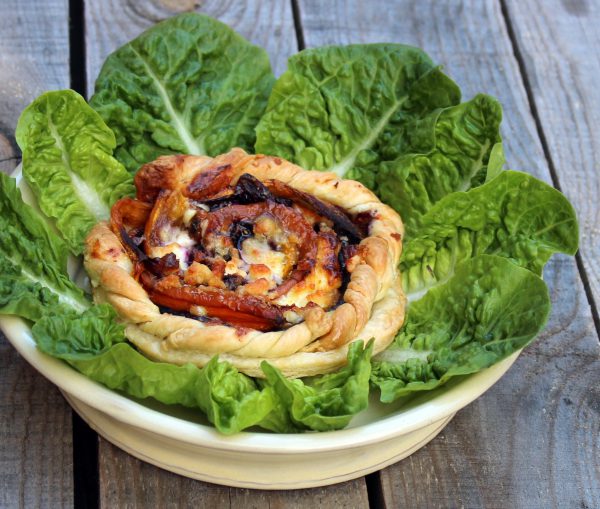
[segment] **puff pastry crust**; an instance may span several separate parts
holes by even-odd
[[[250,376],[264,377],[260,365],[264,359],[292,378],[332,372],[345,364],[349,342],[374,338],[374,353],[385,350],[404,321],[405,299],[401,286],[398,267],[402,247],[403,227],[400,216],[360,183],[337,178],[336,174],[305,170],[281,158],[249,154],[238,148],[228,153],[216,157],[175,155],[162,157],[142,167],[136,176],[137,200],[127,198],[114,205],[111,221],[98,223],[87,236],[84,263],[91,280],[96,302],[110,302],[125,325],[127,338],[150,358],[176,364],[193,363],[202,367],[216,354]],[[284,215],[293,213],[316,217],[313,227],[326,232],[320,236],[297,229],[303,218],[289,217],[291,232],[281,241],[294,243],[294,248],[283,256],[281,246],[270,254],[282,258],[292,256],[292,262],[282,277],[273,274],[262,264],[251,264],[248,273],[234,267],[238,282],[246,276],[245,289],[225,289],[222,267],[220,278],[204,264],[192,261],[191,254],[198,237],[209,238],[206,225],[212,221],[217,225],[213,241],[224,241],[218,227],[231,230],[231,222],[239,219],[237,209],[257,215],[269,228],[269,217],[276,223],[288,221]],[[344,217],[356,223],[362,218],[364,233],[345,260],[346,284],[339,277],[330,279],[332,286],[291,300],[277,288],[302,288],[302,278],[319,277],[322,241],[334,228],[328,220],[310,211],[312,197],[344,212]],[[278,195],[281,205],[270,203],[264,209],[256,205],[224,206],[211,216],[207,204],[228,198],[222,194],[252,176]],[[228,300],[236,290],[239,296],[225,304],[238,317],[230,324],[225,314],[218,320],[207,319],[201,313],[214,308],[198,305],[182,314],[173,312],[167,304],[169,291],[187,295],[225,296]],[[175,289],[170,288],[169,277],[158,278],[143,267],[159,262],[159,270],[171,270]],[[186,233],[193,214],[200,218],[196,224],[197,238],[191,239]],[[302,262],[311,256],[318,260],[298,276]],[[240,303],[260,303],[260,313],[253,317],[253,309]],[[333,239],[331,247],[339,262],[340,241]],[[289,207],[298,197],[305,205]],[[146,256],[136,247],[141,238]],[[192,316],[191,309],[200,310],[199,316]],[[281,324],[281,316],[294,317]],[[270,276],[261,277],[261,270]]]

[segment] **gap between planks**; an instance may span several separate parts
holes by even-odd
[[[70,65],[70,87],[87,99],[86,94],[87,86],[86,63],[85,24],[85,9],[84,0],[69,0],[69,43]]]
[[[554,187],[563,193],[558,176],[555,163],[550,152],[547,139],[533,94],[533,88],[531,84],[522,51],[519,45],[505,0],[498,0],[513,52],[526,93],[526,97],[529,107],[542,148],[543,153],[546,160]],[[576,264],[583,286],[588,304],[589,304],[596,333],[600,342],[600,318],[588,276],[583,263],[579,250],[575,256]]]
[[[298,51],[302,51],[306,48],[303,28],[302,25],[300,8],[298,0],[291,0],[291,6],[296,37],[298,49]]]
[[[101,450],[99,436],[74,411],[73,416],[73,443],[75,507],[98,508],[101,502],[100,469],[100,458]],[[71,88],[85,97],[89,78],[86,65],[86,41],[85,12],[86,5],[84,0],[69,0],[70,23],[69,27]],[[383,494],[379,477],[379,473],[373,473],[365,478],[369,507],[382,507]],[[298,4],[297,0],[290,0],[298,50],[304,49],[305,45]],[[230,496],[234,493],[239,494],[245,491],[225,487]]]
[[[369,507],[374,509],[384,507],[385,505],[380,472],[377,471],[365,476],[365,483],[368,499]],[[298,51],[303,51],[306,47],[299,2],[298,0],[290,0],[294,25],[296,36]]]
[[[74,508],[97,509],[99,505],[99,491],[98,436],[73,409],[72,412],[73,473],[74,493]],[[69,0],[69,53],[70,87],[87,99],[86,94],[87,86],[85,32],[85,12],[84,0]]]

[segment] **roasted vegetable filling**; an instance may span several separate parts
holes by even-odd
[[[161,169],[149,163],[136,176],[137,199],[123,198],[112,207],[111,228],[120,238],[135,266],[135,275],[154,303],[171,312],[177,312],[206,321],[265,331],[285,328],[302,321],[306,312],[316,306],[328,311],[340,302],[348,276],[347,268],[358,251],[358,243],[367,234],[368,222],[362,217],[355,221],[341,209],[277,180],[260,181],[246,172],[233,182],[229,164],[201,173],[185,186],[179,186],[161,174]]]

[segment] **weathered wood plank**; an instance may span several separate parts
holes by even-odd
[[[122,507],[186,507],[191,506],[192,501],[200,502],[203,507],[221,507],[229,505],[228,489],[220,486],[195,481],[167,472],[135,458],[125,453],[100,437],[99,446],[99,458],[100,500],[99,507],[103,508]]]
[[[381,472],[381,481],[386,505],[390,507],[600,507],[599,403],[600,395],[596,387],[600,374],[600,349],[590,310],[574,259],[560,257],[548,266],[545,275],[551,289],[554,311],[550,323],[541,338],[521,356],[513,368],[490,392],[459,414],[435,441],[406,460]],[[552,181],[498,1],[472,1],[468,2],[442,1],[368,2],[331,2],[326,5],[316,0],[301,0],[299,7],[307,47],[329,44],[391,41],[412,44],[423,48],[457,80],[467,98],[480,91],[494,94],[503,103],[505,114],[503,130],[508,161],[512,168],[526,170],[547,181]],[[591,208],[595,202],[582,183],[575,204],[584,200]],[[578,132],[577,120],[562,115],[565,132]],[[536,85],[541,89],[551,77],[545,76]],[[570,178],[579,178],[574,171]]]
[[[181,507],[199,501],[210,507],[263,507],[269,505],[279,507],[294,508],[314,506],[368,507],[368,499],[364,478],[332,487],[309,490],[273,492],[227,488],[180,477],[139,461],[100,438],[99,447],[100,507],[122,505],[143,507],[149,505]],[[130,2],[124,6],[120,2],[112,1],[88,0],[86,4],[88,91],[93,92],[93,82],[106,56],[112,51],[158,21],[179,12],[194,8],[196,2],[172,1],[153,4],[146,2]],[[284,70],[287,57],[298,51],[290,3],[277,1],[263,2],[224,2],[210,1],[201,3],[198,11],[212,16],[226,23],[250,40],[268,50],[275,73],[279,74]],[[113,16],[116,9],[121,13],[118,17]]]
[[[600,137],[597,132],[600,121],[600,57],[597,50],[600,45],[600,3],[587,0],[560,0],[520,2],[509,0],[507,6],[518,50],[521,54],[537,115],[544,132],[548,151],[556,172],[559,184],[576,208],[579,216],[581,233],[581,256],[597,308],[600,304],[600,261],[597,255],[600,250],[600,209],[597,204],[600,197],[600,177],[597,164],[600,159]]]
[[[68,19],[67,0],[50,0],[42,10],[32,1],[4,0],[2,6],[2,15],[0,19],[0,75],[2,82],[0,89],[0,163],[5,171],[11,170],[11,160],[16,160],[20,155],[14,139],[14,129],[21,111],[27,103],[44,90],[67,87],[69,82]]]
[[[132,1],[125,4],[117,0],[102,1],[96,0],[87,0],[86,5],[86,24],[88,95],[92,94],[95,80],[106,57],[110,53],[159,21],[178,13],[193,10],[207,14],[229,25],[253,43],[267,49],[275,74],[279,75],[285,68],[287,58],[297,51],[297,47],[291,9],[289,2],[273,1],[261,2],[249,1],[245,2],[212,0],[201,2],[193,0],[163,0],[159,2]],[[118,17],[113,14],[119,12]]]
[[[599,454],[600,450],[600,392],[592,383],[600,378],[600,363],[591,345],[596,339],[589,317],[589,307],[582,290],[573,295],[571,287],[576,271],[571,259],[561,258],[547,272],[548,281],[556,304],[551,322],[536,343],[524,352],[505,377],[480,399],[459,413],[434,442],[408,459],[382,472],[381,477],[384,494],[389,507],[412,507],[453,506],[497,508],[514,507],[598,507],[600,496]]]
[[[41,376],[20,357],[1,333],[0,335],[0,507],[69,507],[73,505],[73,484],[71,412],[58,390]],[[14,140],[14,131],[19,114],[32,99],[45,90],[69,87],[68,1],[64,0],[47,1],[42,9],[35,1],[3,0],[0,21],[0,139],[0,171],[11,172],[20,160],[20,153]]]
[[[73,474],[72,457],[71,412],[58,390],[25,362],[0,332],[0,507],[71,507],[73,503]]]
[[[365,508],[369,506],[363,479],[344,483],[331,487],[286,491],[267,491],[231,488],[193,480],[159,469],[124,453],[120,449],[100,438],[100,448],[102,452],[99,457],[100,475],[100,507],[113,507],[117,505],[131,507],[187,507],[194,503],[199,503],[204,507],[242,509],[270,507],[297,509],[308,507],[342,507]]]

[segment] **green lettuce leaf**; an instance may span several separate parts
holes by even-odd
[[[539,274],[552,254],[559,252],[574,255],[578,245],[578,227],[575,211],[567,199],[557,190],[527,174],[513,171],[505,171],[484,185],[466,192],[458,192],[447,196],[441,200],[423,216],[418,233],[407,241],[404,248],[400,266],[405,291],[411,301],[417,300],[429,289],[449,280],[460,263],[479,254],[493,254],[508,258],[519,265]]]
[[[216,356],[200,371],[200,387],[196,394],[198,405],[220,432],[231,435],[254,425],[264,427],[263,423],[271,413],[275,403],[273,395],[270,390],[259,390],[256,381],[249,377],[240,373],[230,364],[226,362],[220,362]],[[284,431],[279,428],[274,431]]]
[[[63,310],[61,314],[49,311],[32,326],[32,334],[39,349],[49,355],[69,361],[74,360],[91,359],[105,352],[115,344],[125,342],[124,327],[116,322],[116,314],[113,308],[107,304],[100,304],[92,307],[81,314],[77,313],[72,310]]]
[[[84,239],[90,228],[100,220],[108,219],[111,205],[122,196],[133,193],[133,180],[120,163],[111,156],[116,143],[114,135],[94,110],[90,108],[82,97],[71,89],[45,93],[32,102],[22,113],[16,129],[16,137],[23,154],[23,175],[32,189],[43,212],[56,220],[56,225],[73,253],[78,254],[82,253]]]
[[[67,247],[59,237],[52,231],[39,213],[23,201],[14,179],[0,173],[0,313],[17,315],[33,321],[40,318],[48,308],[84,310],[90,306],[82,291],[70,281],[67,272]]]
[[[216,356],[203,370],[191,364],[180,366],[152,361],[141,354],[125,341],[124,329],[115,322],[116,312],[107,304],[94,307],[82,314],[70,313],[46,315],[33,326],[32,333],[40,350],[53,356],[65,360],[84,375],[113,389],[117,389],[138,398],[153,398],[165,404],[179,404],[187,407],[200,408],[221,433],[231,434],[258,423],[270,413],[273,406],[273,397],[270,391],[260,391],[252,379],[240,373],[228,363],[219,362]]]
[[[540,277],[502,257],[489,255],[480,255],[458,266],[452,278],[443,285],[430,289],[422,299],[410,305],[405,323],[392,346],[377,357],[373,364],[371,383],[381,390],[381,401],[389,402],[413,392],[433,389],[454,376],[475,373],[501,360],[530,343],[545,325],[550,309],[550,299],[546,285]]]
[[[261,367],[266,376],[266,385],[272,388],[276,396],[276,409],[280,410],[279,416],[283,422],[287,422],[289,427],[301,430],[312,430],[323,431],[340,429],[346,426],[354,415],[368,407],[369,379],[371,370],[370,361],[373,343],[371,342],[363,350],[363,341],[355,341],[349,347],[347,365],[334,373],[306,380],[285,378],[281,373],[264,360]]]
[[[287,158],[305,168],[336,172],[340,176],[361,181],[401,214],[409,232],[414,231],[419,219],[437,200],[454,191],[468,189],[485,181],[491,149],[500,139],[499,130],[502,114],[500,104],[489,96],[479,95],[460,106],[460,90],[420,49],[397,44],[374,44],[321,48],[306,50],[290,58],[287,71],[276,82],[265,114],[257,127],[256,151]]]
[[[419,119],[438,108],[444,108],[460,102],[460,91],[455,83],[442,73],[420,49],[398,44],[370,44],[365,45],[335,46],[305,50],[289,58],[288,69],[277,81],[270,96],[267,110],[257,127],[256,151],[279,156],[295,162],[305,168],[332,171],[343,176],[355,166],[376,165],[386,160],[395,159],[408,146],[419,142],[408,127],[419,129]]]
[[[133,173],[143,164],[163,154],[180,153],[217,155],[237,146],[250,150],[253,146],[255,137],[254,128],[264,110],[274,79],[266,52],[248,42],[224,24],[200,14],[186,13],[159,23],[109,56],[103,66],[95,86],[95,93],[90,102],[116,134],[117,142],[116,157]]]
[[[419,49],[391,43],[310,49],[290,58],[288,69],[275,84],[262,117],[274,81],[265,51],[253,46],[223,24],[198,14],[183,14],[159,24],[111,55],[102,67],[91,108],[73,91],[51,92],[40,97],[23,112],[16,135],[23,152],[24,173],[45,213],[54,219],[66,242],[57,236],[38,212],[23,203],[14,181],[0,174],[0,312],[16,314],[36,322],[31,331],[40,350],[63,360],[93,380],[135,397],[200,409],[221,433],[231,434],[255,426],[277,432],[340,430],[368,404],[369,385],[379,389],[385,403],[418,391],[434,389],[454,376],[476,373],[529,344],[545,324],[550,306],[547,288],[539,276],[553,252],[574,253],[577,248],[577,224],[573,208],[559,192],[525,174],[503,170],[505,162],[499,131],[502,112],[497,100],[483,94],[461,104],[459,87]],[[331,171],[363,182],[403,216],[407,231],[401,266],[404,286],[411,301],[406,321],[391,347],[371,360],[372,344],[351,343],[346,366],[334,373],[303,380],[288,379],[266,361],[262,365],[266,379],[252,379],[216,357],[204,368],[155,362],[145,357],[128,342],[111,306],[92,306],[67,276],[67,247],[80,254],[85,233],[100,219],[106,218],[113,201],[133,191],[131,174],[142,164],[162,154],[185,153],[216,155],[238,145],[250,151],[254,143],[257,151],[287,158],[307,168]]]
[[[503,171],[506,161],[502,142],[497,142],[492,148],[487,166],[487,173],[485,177],[485,182],[488,182],[497,176]]]
[[[48,313],[33,325],[32,334],[41,351],[66,361],[86,376],[113,389],[117,389],[138,398],[152,398],[166,404],[177,404],[202,410],[219,431],[226,434],[233,434],[252,426],[259,426],[276,432],[290,432],[304,430],[338,429],[345,426],[353,415],[368,405],[371,345],[364,350],[362,342],[351,345],[348,356],[349,364],[336,373],[316,378],[304,384],[301,380],[286,380],[276,368],[264,363],[263,367],[268,378],[262,383],[240,373],[228,362],[220,362],[216,356],[202,369],[190,364],[180,366],[152,361],[141,354],[126,342],[123,327],[115,322],[116,314],[111,307],[105,304],[80,313],[63,310],[62,314]]]
[[[440,200],[449,194],[458,191],[464,191],[481,184],[487,179],[488,164],[492,149],[500,140],[501,107],[495,99],[485,95],[479,95],[467,102],[431,113],[428,118],[418,120],[424,124],[412,134],[417,141],[407,148],[407,152],[400,154],[395,158],[375,165],[367,164],[355,167],[348,173],[348,177],[360,181],[372,190],[385,202],[399,212],[405,225],[407,239],[419,231],[423,215]],[[494,172],[497,172],[498,158],[497,154],[494,159]]]

